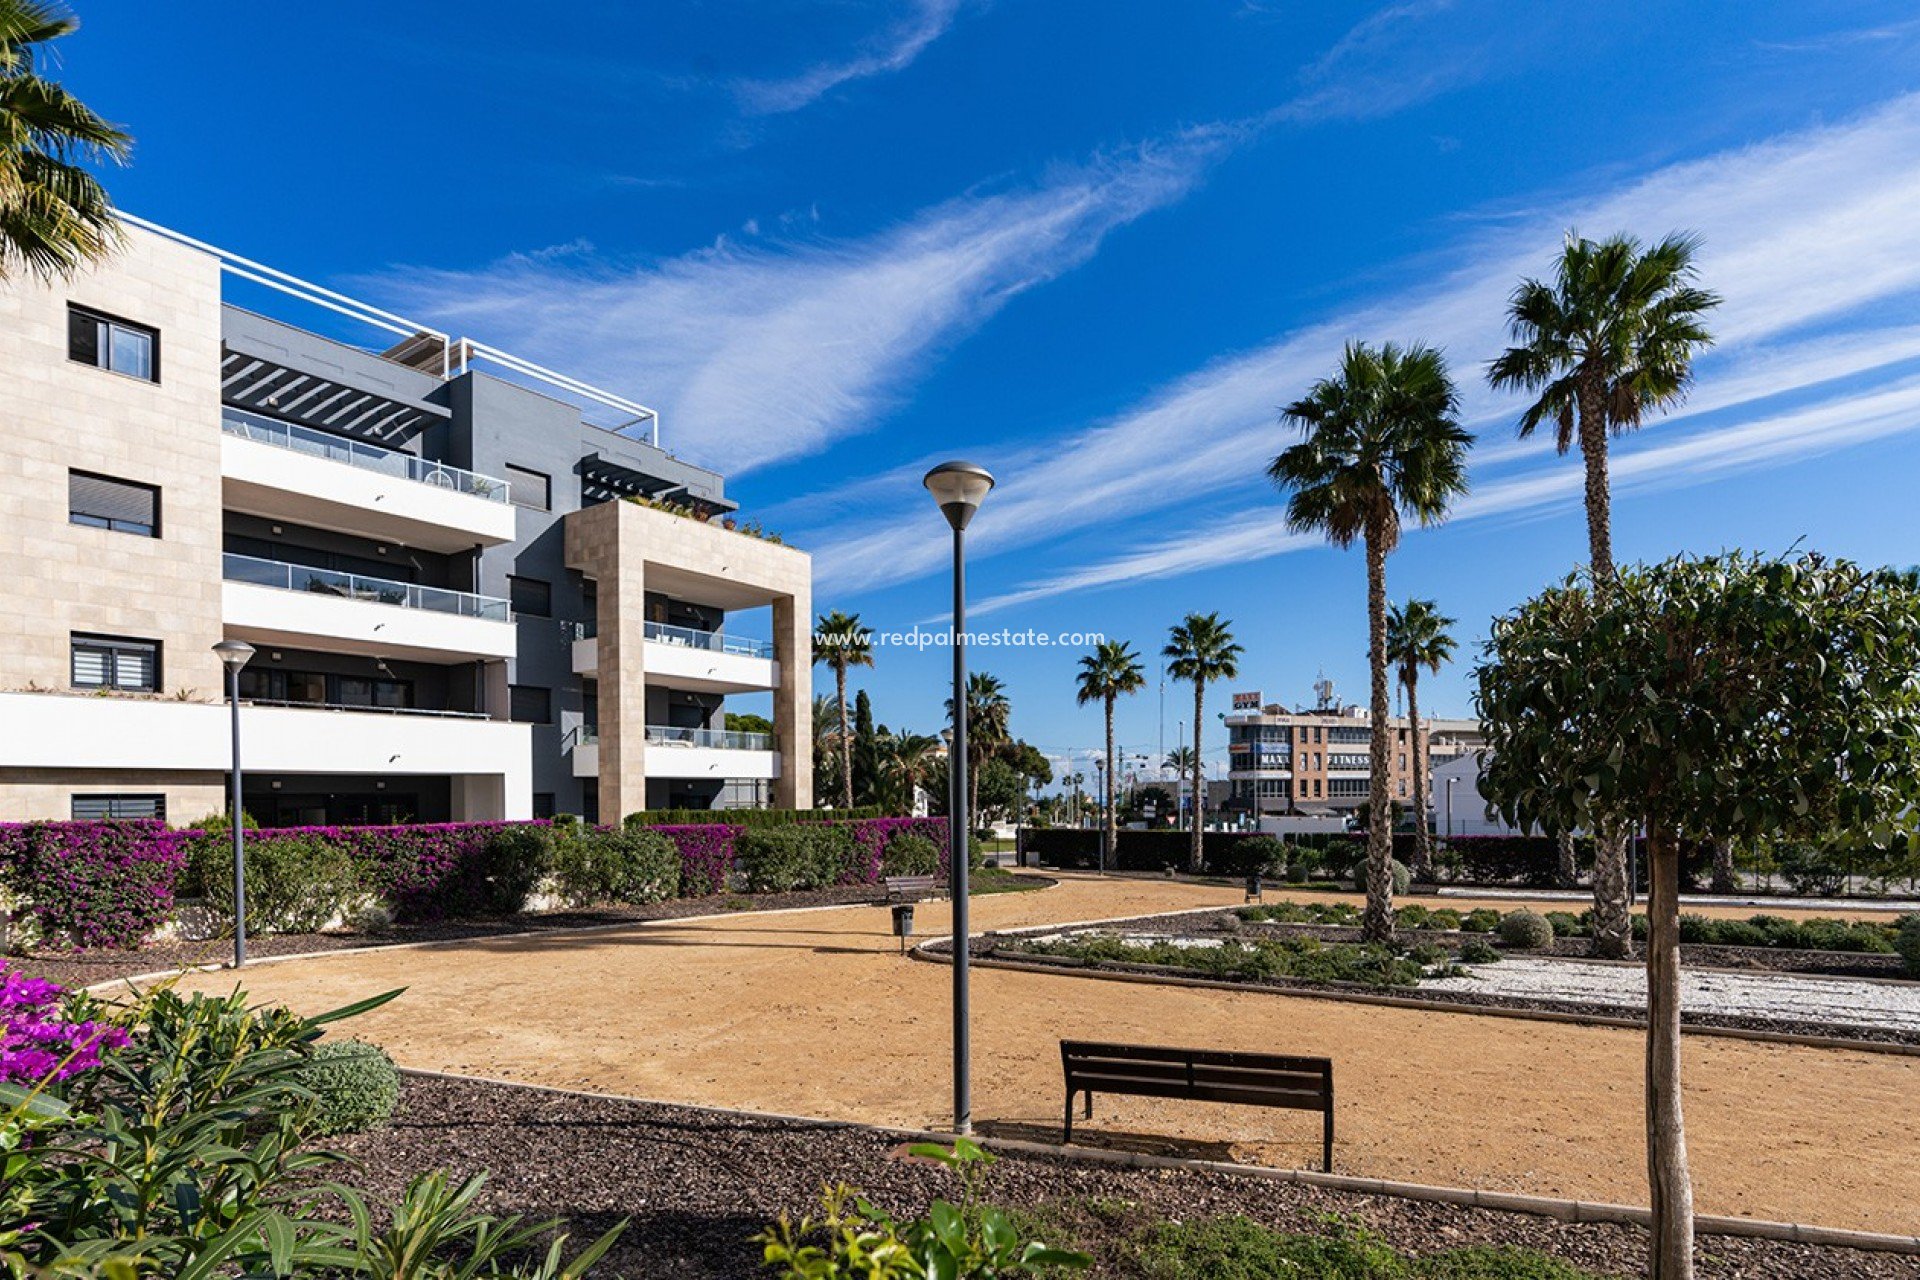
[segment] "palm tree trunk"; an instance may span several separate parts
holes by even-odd
[[[1427,779],[1420,727],[1417,692],[1417,670],[1410,669],[1404,673],[1411,744],[1409,759],[1412,771],[1412,796],[1415,819],[1415,834],[1412,870],[1413,879],[1426,883],[1433,879],[1433,838],[1428,818]]]
[[[840,757],[842,773],[842,807],[850,810],[853,806],[853,780],[851,770],[851,741],[847,710],[846,687],[846,668],[844,664],[836,664],[836,677]]]
[[[1610,536],[1610,495],[1607,426],[1604,409],[1604,388],[1596,376],[1584,377],[1579,392],[1579,441],[1585,469],[1585,496],[1590,548],[1589,562],[1596,597],[1603,597],[1610,589],[1615,573]],[[1594,900],[1593,948],[1596,955],[1619,960],[1631,953],[1631,925],[1627,871],[1628,831],[1605,827],[1594,831],[1595,859],[1592,881]]]
[[[1370,777],[1367,864],[1367,900],[1362,923],[1363,939],[1379,942],[1391,941],[1394,935],[1391,864],[1393,826],[1388,773],[1390,743],[1389,710],[1389,682],[1386,654],[1387,613],[1384,534],[1377,520],[1370,523],[1364,536],[1367,567],[1371,693]]]
[[[1692,1278],[1693,1203],[1682,1112],[1679,926],[1679,852],[1676,834],[1662,826],[1649,831],[1648,849],[1650,865],[1648,972],[1648,1029],[1645,1084],[1652,1229],[1651,1280],[1688,1280]]]
[[[1204,802],[1204,778],[1201,750],[1203,736],[1202,723],[1205,681],[1201,679],[1195,679],[1195,694],[1192,773],[1192,786],[1190,870],[1197,874],[1204,869],[1204,841],[1203,824]]]
[[[1112,764],[1115,752],[1115,696],[1109,693],[1105,699],[1106,755],[1108,761],[1105,829],[1100,855],[1099,872],[1104,875],[1117,855],[1117,818],[1114,807],[1115,796]]]
[[[1557,856],[1556,881],[1560,888],[1573,888],[1577,882],[1577,861],[1575,837],[1571,831],[1562,831],[1556,834]]]

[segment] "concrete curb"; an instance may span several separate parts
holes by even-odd
[[[1534,1215],[1571,1223],[1597,1223],[1645,1227],[1651,1219],[1648,1207],[1583,1201],[1214,1161],[974,1135],[974,1140],[991,1150],[1133,1167],[1203,1172],[1319,1187],[1331,1190]],[[419,1068],[401,1068],[402,1075],[462,1082],[479,1082],[560,1095],[674,1108],[705,1114],[762,1120],[821,1128],[864,1130],[915,1141],[952,1141],[950,1133],[756,1110],[646,1098]],[[1920,1255],[1920,1237],[1728,1216],[1697,1215],[1695,1236],[1715,1235],[1913,1255]]]
[[[1062,964],[1047,964],[974,957],[969,968],[991,968],[1050,975],[1323,1000],[1430,1012],[1512,1018],[1637,1031],[1645,1031],[1644,1021],[1608,1015],[1509,1008],[1353,992],[1293,988]],[[1688,1024],[1682,1028],[1686,1037],[1707,1036],[1792,1046],[1877,1053],[1920,1058],[1920,1045]],[[952,943],[949,936],[928,939],[910,950],[911,957],[929,963],[950,964],[947,954],[930,950],[935,945]]]

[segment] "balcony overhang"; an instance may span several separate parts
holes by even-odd
[[[670,501],[678,500],[715,512],[737,510],[738,504],[725,499],[690,494],[683,483],[620,462],[596,451],[582,459],[578,468],[582,481],[583,502],[590,504],[638,496]]]

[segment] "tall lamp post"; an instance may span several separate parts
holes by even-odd
[[[235,922],[234,947],[234,968],[243,967],[246,961],[244,826],[240,724],[239,674],[255,653],[253,646],[237,640],[224,640],[211,647],[226,667],[231,717],[232,756],[231,760],[230,825],[233,855],[233,895]]]
[[[995,481],[991,474],[975,463],[949,460],[928,472],[923,481],[951,526],[953,535],[953,719],[949,774],[949,869],[953,923],[953,1052],[954,1132],[962,1136],[971,1132],[968,884],[970,823],[967,770],[967,674],[965,644],[965,581],[964,532]]]

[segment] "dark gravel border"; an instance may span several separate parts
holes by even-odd
[[[1316,982],[1292,978],[1240,978],[1144,964],[1098,963],[1043,955],[1003,945],[1004,939],[990,935],[974,939],[969,954],[983,959],[1063,969],[1200,980],[1275,990],[1311,992],[1331,996],[1376,996],[1446,1006],[1545,1012],[1590,1018],[1618,1019],[1644,1026],[1644,1007],[1637,1005],[1603,1005],[1414,987],[1375,987],[1356,984]],[[1866,1047],[1889,1045],[1920,1047],[1920,1032],[1683,1010],[1682,1024],[1696,1028],[1762,1032],[1850,1041]],[[1215,938],[1294,934],[1334,941],[1357,941],[1357,929],[1327,926],[1240,923],[1239,929],[1221,929],[1216,922],[1224,912],[1202,912],[1136,918],[1101,923],[1101,929]],[[1488,935],[1462,935],[1456,932],[1402,930],[1400,936],[1410,943],[1430,942],[1456,951],[1468,937],[1496,941]],[[1682,946],[1683,963],[1692,968],[1710,968],[1713,953],[1764,949]],[[951,950],[942,942],[921,947],[923,952],[944,957]],[[1044,936],[1044,930],[1027,930],[1016,936]],[[1527,954],[1570,954],[1558,951]],[[1851,953],[1811,953],[1828,956]]]
[[[397,924],[379,936],[341,930],[302,934],[276,934],[248,937],[249,959],[421,943],[491,938],[518,933],[603,927],[731,913],[842,905],[876,905],[884,902],[884,891],[880,885],[860,885],[772,894],[726,893],[693,898],[678,898],[657,904],[532,912],[497,920],[446,921],[429,924]],[[135,950],[98,949],[75,951],[39,950],[3,957],[17,970],[73,988],[139,975],[225,962],[231,958],[232,940],[228,938],[199,940],[171,939],[153,942]],[[1043,876],[1026,876],[1043,889],[1058,882]]]
[[[630,1227],[595,1275],[730,1280],[759,1273],[758,1251],[747,1240],[782,1212],[799,1216],[813,1207],[823,1182],[848,1181],[895,1213],[920,1213],[932,1197],[956,1194],[950,1174],[902,1157],[902,1138],[860,1126],[811,1124],[474,1081],[408,1075],[399,1112],[389,1127],[334,1142],[363,1166],[345,1179],[390,1199],[411,1175],[440,1167],[462,1176],[485,1168],[493,1171],[482,1200],[488,1209],[567,1219],[577,1246],[627,1217]],[[989,1173],[988,1199],[1008,1207],[1037,1210],[1079,1234],[1104,1262],[1093,1274],[1124,1280],[1132,1274],[1113,1265],[1118,1237],[1151,1221],[1240,1213],[1292,1232],[1326,1232],[1329,1214],[1364,1225],[1404,1250],[1423,1252],[1477,1243],[1526,1245],[1596,1271],[1625,1276],[1644,1274],[1644,1232],[1629,1226],[1563,1223],[1525,1214],[1414,1201],[1213,1172],[1133,1168],[1056,1156],[1008,1154]],[[1722,1280],[1920,1280],[1920,1258],[1736,1237],[1702,1237],[1700,1275]]]

